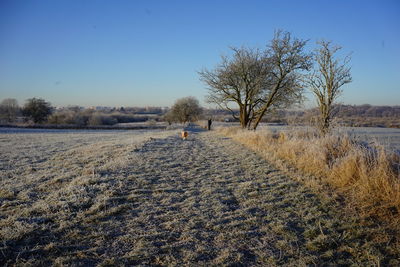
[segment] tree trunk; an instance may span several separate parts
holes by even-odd
[[[248,123],[249,119],[248,121],[248,115],[246,110],[244,106],[243,108],[241,105],[240,110],[240,120],[241,126],[244,130],[247,127]]]
[[[253,130],[257,130],[256,129],[261,120],[265,114],[265,113],[272,104],[274,100],[275,96],[277,93],[279,89],[281,84],[281,80],[279,80],[272,93],[269,97],[268,102],[266,103],[261,111],[260,115],[257,118],[254,125]]]
[[[265,113],[268,107],[267,107],[263,108],[263,109],[260,114],[257,118],[254,124],[253,129],[254,130],[256,130],[257,127]]]
[[[330,119],[331,121],[329,113],[326,114],[325,113],[322,119],[321,128],[321,132],[324,137],[329,131],[330,125]]]

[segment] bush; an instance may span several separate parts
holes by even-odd
[[[48,116],[52,113],[52,108],[50,103],[45,101],[44,99],[38,98],[31,98],[33,99],[28,99],[23,109],[23,115],[31,119],[36,123],[40,123],[46,120]]]
[[[52,124],[63,125],[69,125],[86,126],[88,122],[91,115],[92,114],[86,114],[82,112],[66,111],[60,111],[50,115],[48,119],[48,123]]]
[[[109,115],[98,114],[94,114],[89,118],[88,125],[92,126],[109,125],[113,125],[119,122],[116,119]]]

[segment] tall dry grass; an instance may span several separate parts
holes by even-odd
[[[400,221],[400,159],[399,155],[389,153],[379,146],[369,147],[353,140],[347,136],[330,135],[322,137],[311,131],[297,131],[275,134],[267,131],[253,132],[231,127],[219,129],[219,132],[266,156],[272,156],[285,161],[297,169],[316,178],[322,183],[329,185],[346,198],[346,202],[357,207],[363,216],[377,216],[385,218],[396,224]]]

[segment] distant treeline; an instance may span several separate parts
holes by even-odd
[[[49,116],[46,123],[53,124],[63,124],[83,126],[114,125],[120,123],[145,122],[150,120],[157,121],[162,121],[162,113],[158,114],[152,113],[147,114],[141,113],[131,113],[127,111],[97,111],[89,109],[79,110],[80,111],[66,110],[56,111]]]
[[[20,107],[15,99],[4,99],[0,104],[0,124],[26,125],[41,124],[64,125],[73,125],[78,127],[89,126],[114,126],[120,123],[129,123],[144,122],[153,123],[167,121],[166,114],[170,108],[154,107],[93,107],[87,108],[76,106],[72,106],[60,108],[54,108],[47,102],[42,99],[33,98],[27,100],[24,106]],[[374,105],[335,105],[336,121],[339,125],[347,126],[388,127],[400,128],[400,106],[375,106]],[[263,122],[286,124],[291,124],[308,125],[313,123],[318,114],[318,110],[315,108],[304,110],[278,110],[263,119]],[[202,117],[206,119],[210,118],[217,121],[235,122],[231,111],[220,109],[204,109]],[[238,115],[239,111],[232,110]]]
[[[366,104],[364,105],[336,105],[334,111],[336,115],[335,117],[337,123],[344,126],[365,127],[385,127],[400,128],[400,106],[375,106]],[[274,123],[307,125],[312,124],[319,112],[317,108],[311,108],[313,109],[297,110],[277,110],[262,120],[263,122]],[[231,112],[224,110],[206,110],[207,116],[213,117],[214,120],[223,121],[235,121],[231,115]],[[239,111],[233,111],[238,115]]]
[[[383,127],[400,128],[400,106],[375,106],[366,104],[364,105],[336,105],[334,109],[336,123],[343,126],[362,127]],[[316,108],[299,111],[280,111],[274,116],[275,120],[280,120],[285,123],[304,124],[312,124],[314,119],[318,114],[318,109]]]
[[[400,118],[400,106],[374,106],[366,104],[364,105],[338,105],[334,108],[336,108],[337,116],[342,117],[395,117]]]
[[[151,123],[159,121],[163,121],[163,117],[168,110],[167,108],[155,107],[122,107],[118,108],[102,107],[93,107],[87,108],[76,106],[72,106],[60,108],[52,107],[50,103],[40,98],[27,99],[24,106],[20,107],[15,99],[4,99],[0,104],[0,124],[7,125],[36,125],[40,124],[63,125],[71,125],[80,127],[87,126],[112,126],[121,123],[147,122]]]

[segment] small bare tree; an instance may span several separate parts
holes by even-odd
[[[346,84],[351,82],[352,78],[350,72],[350,67],[347,66],[350,60],[350,56],[345,57],[343,60],[336,59],[335,54],[342,48],[339,46],[334,46],[328,41],[322,41],[318,43],[320,47],[316,49],[314,57],[316,64],[316,68],[313,73],[309,76],[308,81],[311,91],[315,95],[320,113],[318,119],[318,124],[321,134],[325,135],[329,132],[332,119],[334,115],[334,105],[337,98],[342,92],[341,87]]]
[[[178,99],[172,107],[168,116],[170,118],[174,118],[171,120],[176,121],[183,123],[190,122],[192,122],[198,120],[203,111],[197,99],[193,97],[187,97],[179,99]]]
[[[0,118],[7,122],[14,122],[19,112],[20,108],[19,108],[17,100],[12,98],[7,98],[9,99],[4,99],[0,104]]]

